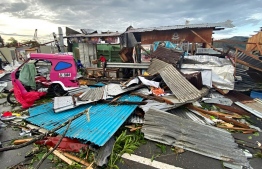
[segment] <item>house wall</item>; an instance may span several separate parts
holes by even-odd
[[[40,46],[40,48],[39,52],[42,53],[58,53],[58,51],[57,47],[53,46]],[[65,48],[65,52],[67,52],[67,48]]]
[[[79,55],[81,62],[84,66],[85,67],[96,67],[96,64],[92,64],[92,60],[96,60],[97,59],[96,44],[82,43],[78,43]]]
[[[256,43],[260,44],[258,43],[262,44],[262,32],[259,32],[255,35],[254,35],[248,39],[248,43]],[[257,44],[247,44],[246,47],[246,51],[251,51],[258,50],[257,46],[255,45]],[[260,45],[260,48],[262,48],[262,45]]]
[[[168,30],[160,31],[142,32],[141,35],[141,43],[144,44],[151,44],[156,41],[169,41],[173,42],[178,43],[182,40],[183,41],[188,41],[191,43],[206,43],[202,39],[197,36],[190,31],[191,29],[181,29],[179,30]],[[213,42],[212,41],[212,37],[213,29],[211,28],[206,28],[202,29],[192,29],[193,30],[204,39],[209,43]],[[173,39],[171,38],[175,35],[177,37],[179,38],[177,39]]]
[[[15,48],[11,48],[3,47],[5,48],[0,48],[0,50],[6,58],[10,64],[11,63],[12,63],[13,60],[12,57],[11,51],[13,50],[14,52]],[[0,59],[1,57],[2,61],[6,61],[4,57],[0,54]]]

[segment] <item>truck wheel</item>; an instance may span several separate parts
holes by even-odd
[[[18,103],[14,95],[14,94],[13,90],[12,92],[8,93],[7,98],[7,102],[11,104],[17,104]]]

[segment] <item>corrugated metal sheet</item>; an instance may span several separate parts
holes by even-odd
[[[235,104],[236,104],[242,108],[248,111],[254,115],[260,118],[262,118],[262,100],[260,99],[255,99],[251,102],[247,102],[243,103],[239,102],[235,102]]]
[[[141,88],[141,85],[137,85],[123,89],[122,88],[120,84],[115,84],[111,83],[107,85],[107,95],[110,96],[116,96],[120,94],[125,93],[129,91],[135,90],[136,89]]]
[[[169,65],[162,69],[161,68],[160,74],[163,79],[172,92],[178,99],[179,101],[184,102],[191,100],[193,100],[201,97],[200,91],[194,86],[180,73],[177,70],[177,69],[173,67],[175,66]]]
[[[86,34],[78,34],[65,36],[64,38],[68,38],[81,37],[117,37],[121,35],[121,33],[115,32],[112,33],[104,34],[97,33],[85,35]]]
[[[132,115],[128,120],[129,123],[138,124],[143,124],[144,122],[144,118],[136,115]]]
[[[68,93],[71,97],[72,96],[76,94],[83,93],[87,90],[88,90],[89,87],[87,86],[80,86],[80,87],[73,89],[69,90]]]
[[[103,99],[105,99],[107,97],[106,94],[106,88],[107,90],[106,86],[101,87],[93,88],[89,88],[85,91],[87,92],[85,92],[79,96],[79,99],[83,101],[88,101],[86,100],[93,101],[97,101]]]
[[[229,59],[221,58],[213,56],[205,55],[194,55],[192,56],[184,56],[184,62],[182,63],[187,64],[202,64],[211,66],[214,65],[212,66],[217,66],[232,65]]]
[[[148,68],[147,72],[151,75],[155,75],[155,74],[159,73],[160,70],[168,65],[169,65],[169,64],[165,62],[155,58],[153,59],[152,60],[152,61],[149,67]]]
[[[244,68],[240,66],[244,66],[243,65],[237,64],[236,69],[236,76],[241,77],[241,80],[239,80],[235,83],[234,88],[234,90],[239,91],[250,91],[252,89],[258,89],[260,87],[262,90],[262,86],[261,88],[258,84],[257,86],[256,82],[247,74],[247,70]]]
[[[142,105],[138,106],[142,109],[143,109],[144,112],[146,112],[151,108],[153,108],[165,111],[176,108],[183,105],[185,103],[175,103],[174,105],[166,104],[168,103],[163,103],[153,100],[144,100],[148,103],[146,105]]]
[[[217,23],[211,23],[195,24],[180,25],[168,26],[155,27],[145,28],[132,28],[127,31],[126,32],[126,33],[137,32],[147,32],[157,30],[157,31],[166,30],[184,29],[189,28],[213,28],[220,27],[233,28],[234,26],[230,20],[226,20],[228,21]]]
[[[221,56],[221,52],[216,51],[212,48],[197,48],[197,49],[196,53],[199,54],[210,54],[213,55],[211,54],[215,55],[220,54]],[[223,51],[223,48],[215,48],[218,50]]]
[[[118,105],[100,104],[93,105],[89,112],[90,118],[90,122],[87,121],[87,117],[84,115],[73,121],[66,135],[67,137],[71,138],[75,138],[86,141],[89,141],[97,145],[102,146],[109,140],[118,129],[122,125],[135,109],[138,105]],[[46,129],[51,130],[64,122],[75,115],[78,114],[91,106],[90,104],[83,105],[70,110],[55,114],[53,110],[53,103],[48,103],[40,106],[29,109],[30,117],[26,119],[26,121]],[[135,96],[125,95],[120,98],[119,101],[130,101],[139,102],[143,100],[141,97]],[[62,134],[66,128],[66,126],[57,131],[57,133]]]
[[[240,49],[236,49],[238,50],[238,53],[234,56],[237,57],[236,62],[244,65],[250,67],[259,71],[262,71],[262,60],[260,60],[258,56],[254,55],[251,54]]]
[[[230,91],[229,93],[224,96],[230,99],[234,102],[241,101],[251,101],[254,99],[250,97],[249,96],[237,91]]]
[[[145,122],[143,126],[142,131],[144,134],[145,138],[165,144],[175,146],[206,156],[217,159],[244,166],[249,168],[249,163],[242,150],[239,149],[232,136],[228,131],[211,126],[202,124],[196,123],[190,120],[184,119],[175,115],[162,111],[151,109],[145,113]]]
[[[174,50],[159,46],[150,56],[152,58],[156,58],[170,64],[175,65],[176,65],[179,60],[180,60],[180,56],[183,54]]]
[[[69,109],[74,108],[75,105],[74,104],[75,101],[73,97],[71,96],[64,96],[60,97],[55,97],[54,100],[54,107],[53,105],[54,112],[57,112],[55,113],[59,112]]]
[[[206,120],[205,122],[204,118],[200,117],[196,115],[190,111],[184,108],[178,108],[170,110],[167,112],[171,112],[170,113],[185,119],[188,119],[201,124],[206,124]]]

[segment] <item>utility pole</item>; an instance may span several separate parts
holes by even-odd
[[[63,53],[65,52],[64,44],[63,35],[62,28],[60,27],[58,27],[59,41],[60,46],[62,54]]]
[[[61,51],[61,49],[58,42],[55,32],[53,32],[54,42],[55,40],[55,45],[58,49],[59,54]]]

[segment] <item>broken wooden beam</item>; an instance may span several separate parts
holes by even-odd
[[[74,164],[74,161],[71,160],[65,156],[57,150],[54,150],[53,153],[54,154],[65,162],[70,165]],[[51,146],[50,151],[53,149]]]
[[[164,102],[171,105],[173,105],[175,104],[171,101],[165,98],[158,96],[153,96],[145,95],[141,93],[132,92],[131,95],[135,95],[143,98],[151,100],[155,100],[159,102]]]
[[[15,145],[17,145],[25,143],[30,141],[34,138],[28,138],[26,139],[22,139],[16,140],[12,143]]]
[[[217,125],[217,127],[225,129],[235,130],[244,131],[249,131],[252,132],[250,131],[255,132],[258,130],[253,129],[249,129],[237,127],[229,127],[221,125]]]
[[[212,116],[219,117],[219,116],[222,117],[237,118],[242,118],[240,115],[236,114],[231,115],[222,113],[215,111],[210,111],[202,109],[198,107],[194,106],[191,104],[192,105],[187,105],[188,108],[191,109],[207,114]]]
[[[228,118],[221,116],[218,117],[218,118],[226,122],[233,124],[233,125],[238,127],[247,128],[247,129],[250,128],[249,126],[243,123],[241,123],[233,119]]]
[[[78,163],[80,163],[88,167],[89,165],[90,167],[90,164],[84,160],[70,154],[65,152],[59,151],[61,154],[68,158],[77,162]]]
[[[216,106],[220,108],[221,109],[222,109],[232,112],[242,115],[250,115],[250,114],[243,110],[244,109],[233,107],[234,106],[229,106],[218,104],[213,104]]]
[[[223,95],[225,95],[230,91],[228,90],[219,89],[216,85],[212,84],[212,87],[214,87],[216,91]]]
[[[197,36],[207,44],[216,51],[221,52],[221,54],[224,54],[224,51],[221,51],[215,48],[211,43],[207,42],[207,40],[206,40],[194,31],[192,29],[191,32]],[[192,46],[193,46],[193,45],[192,44]]]

